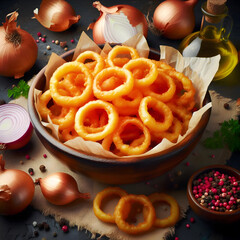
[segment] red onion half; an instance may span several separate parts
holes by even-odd
[[[9,104],[4,104],[0,106],[0,149],[18,149],[24,146],[28,143],[31,138],[33,130],[33,127],[31,123],[30,118],[27,111],[21,106],[17,104],[11,103],[7,103]]]

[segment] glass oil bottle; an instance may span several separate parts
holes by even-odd
[[[193,33],[188,36],[180,43],[179,50],[184,57],[211,57],[220,54],[221,57],[218,70],[213,80],[219,80],[224,78],[232,72],[238,62],[238,54],[236,49],[232,42],[229,39],[232,27],[232,20],[228,13],[228,8],[224,5],[223,11],[219,14],[213,14],[207,11],[207,2],[204,2],[201,9],[203,14],[201,26],[200,31]]]

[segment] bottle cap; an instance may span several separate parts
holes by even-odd
[[[212,14],[215,15],[220,15],[226,12],[226,7],[225,2],[226,4],[227,0],[208,0],[207,3],[207,11]]]

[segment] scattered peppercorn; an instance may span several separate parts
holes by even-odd
[[[38,223],[35,221],[34,220],[32,224],[34,228],[35,227],[36,227]]]
[[[47,158],[47,154],[43,154],[43,157],[46,158]]]
[[[5,100],[1,99],[0,100],[0,105],[6,104]]]
[[[21,160],[20,163],[22,166],[24,163],[24,161]]]
[[[48,223],[47,222],[43,222],[43,226],[45,231],[49,231],[50,227]]]
[[[177,238],[176,236],[174,240],[179,240],[178,236]]]
[[[37,226],[39,230],[45,229],[44,228],[44,227],[43,223],[38,223]]]
[[[57,237],[57,233],[55,231],[53,234],[53,237]]]
[[[186,224],[186,228],[190,229],[188,228],[190,228],[190,224]]]
[[[41,172],[46,172],[46,167],[44,165],[40,165],[40,167],[39,168]]]
[[[39,236],[39,232],[36,230],[35,229],[33,233],[34,237],[35,237]]]
[[[43,38],[42,36],[41,41],[45,43],[46,42],[46,38]]]
[[[51,49],[50,45],[47,45],[46,49],[49,50]]]
[[[67,225],[63,225],[62,227],[62,231],[65,233],[69,232],[68,231],[68,226]]]
[[[34,175],[34,172],[33,168],[29,168],[28,171],[28,172],[30,175]]]
[[[230,105],[227,103],[225,103],[224,106],[225,109],[229,110],[230,109]]]
[[[67,42],[65,40],[64,42],[60,42],[60,45],[63,49],[67,44]]]
[[[190,220],[191,223],[194,223],[195,222],[195,218],[191,217]]]
[[[74,43],[75,42],[74,39],[71,39],[71,43]]]
[[[64,50],[67,51],[68,49],[69,48],[65,47]]]
[[[25,155],[25,157],[28,161],[30,159],[30,155],[26,154],[28,155]]]
[[[39,32],[36,34],[40,37],[41,36],[41,32]]]
[[[55,40],[55,44],[58,45],[59,45],[59,40]]]

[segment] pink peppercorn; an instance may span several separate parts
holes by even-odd
[[[190,228],[190,224],[186,224],[186,228]]]
[[[36,34],[40,37],[41,36],[41,32],[39,32]]]
[[[46,158],[47,158],[47,154],[43,154],[43,157]]]
[[[25,155],[25,157],[28,161],[30,159],[30,155],[26,154],[28,155]]]
[[[177,237],[175,237],[175,240],[179,240],[179,238]]]
[[[75,42],[74,39],[71,39],[71,43],[74,43]]]
[[[189,166],[191,164],[188,162],[186,162],[186,166]]]
[[[45,43],[46,41],[46,39],[45,38],[41,38],[41,41]]]
[[[195,222],[195,218],[193,217],[191,217],[190,220],[191,223],[194,223]]]
[[[221,192],[226,193],[227,189],[226,191],[226,188],[222,188],[221,191]]]
[[[238,186],[238,182],[234,181],[236,182],[233,182],[233,186],[236,186],[234,187]]]
[[[63,225],[62,227],[62,231],[66,233],[67,231],[68,233],[68,226],[67,225]]]

